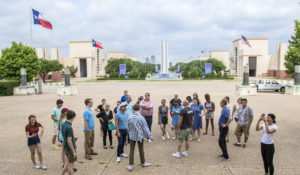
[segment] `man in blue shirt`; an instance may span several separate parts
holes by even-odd
[[[128,155],[124,153],[124,145],[126,141],[127,132],[128,124],[128,114],[126,110],[126,107],[127,105],[124,101],[120,106],[120,112],[118,112],[115,116],[115,123],[118,140],[117,157],[116,162],[119,163],[120,163],[120,157],[124,157],[127,158],[128,156]]]
[[[121,103],[125,103],[126,105],[126,111],[128,114],[129,115],[133,113],[133,103],[130,95],[127,94],[126,99],[126,101]],[[117,109],[117,113],[120,112],[120,105]]]
[[[217,157],[219,157],[223,158],[222,161],[222,162],[226,162],[230,160],[228,155],[226,143],[225,139],[229,129],[228,127],[232,119],[230,116],[230,111],[227,106],[226,108],[227,102],[227,100],[223,99],[222,99],[220,103],[220,105],[222,109],[222,111],[218,122],[220,134],[219,137],[219,145],[222,151],[222,154]]]
[[[97,153],[93,151],[94,139],[94,131],[95,125],[94,116],[91,109],[93,105],[93,101],[91,98],[87,98],[85,101],[86,108],[85,109],[83,115],[84,121],[84,125],[83,129],[85,137],[84,150],[85,148],[85,158],[88,160],[92,160],[91,154],[92,155],[97,155]]]
[[[121,98],[121,103],[126,101],[126,97],[128,93],[128,91],[126,90],[124,90],[124,94]]]

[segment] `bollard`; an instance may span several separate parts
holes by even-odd
[[[26,73],[26,69],[25,68],[21,68],[21,86],[23,87],[27,86],[27,80]]]
[[[243,84],[241,85],[245,86],[249,86],[249,66],[244,66],[243,80]]]
[[[294,85],[300,85],[300,65],[296,65],[295,68],[294,81]]]
[[[38,94],[42,94],[42,87],[43,81],[42,80],[38,80]]]
[[[70,72],[69,68],[65,68],[65,86],[70,86]]]

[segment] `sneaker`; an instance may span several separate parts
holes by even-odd
[[[178,138],[174,137],[171,139],[174,140]]]
[[[76,172],[77,172],[77,168],[73,168],[73,171]]]
[[[193,138],[190,138],[189,141],[193,141]]]
[[[146,162],[141,166],[144,167],[148,167],[152,165],[148,162]]]
[[[215,133],[213,131],[212,136],[215,136]]]
[[[224,158],[223,154],[220,154],[216,157],[220,158]]]
[[[167,134],[166,132],[166,137],[169,141],[170,137],[168,133]]]
[[[150,143],[152,142],[151,139],[146,140]]]
[[[131,165],[129,165],[127,169],[130,171],[134,170],[133,169],[133,166]]]
[[[181,153],[183,154],[182,155],[186,157],[188,157],[188,153],[189,152],[185,151]]]
[[[178,151],[177,153],[173,153],[172,156],[176,158],[180,158],[180,153]]]
[[[112,149],[114,149],[114,146],[112,145],[109,147]]]
[[[46,170],[48,168],[44,165],[42,165],[41,168],[42,170]]]
[[[160,137],[163,139],[161,140],[166,140],[164,136]]]
[[[244,148],[246,148],[246,144],[245,143],[241,146]]]
[[[36,169],[40,169],[40,166],[39,165],[35,165],[34,168]]]
[[[207,135],[207,132],[204,132],[203,135]]]
[[[225,163],[231,159],[227,158],[229,159],[224,158],[220,161],[223,163]]]
[[[52,146],[52,149],[55,150],[59,150],[61,148],[54,146]]]
[[[117,157],[116,160],[117,163],[120,163],[120,157]]]
[[[62,147],[62,144],[57,144],[58,147]]]
[[[92,158],[93,157],[89,156],[84,157],[88,160],[92,160]]]
[[[199,137],[197,141],[200,142],[201,140]]]
[[[97,155],[99,154],[95,152],[91,152],[93,153],[90,153],[90,155]]]
[[[240,147],[241,145],[241,143],[235,143],[232,145]]]
[[[123,153],[119,156],[126,158],[128,158],[128,155],[124,153]]]
[[[107,149],[107,146],[104,146],[104,149]]]

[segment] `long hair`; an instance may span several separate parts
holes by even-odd
[[[273,123],[276,123],[276,118],[274,114],[270,113],[267,115],[270,116],[272,119]]]
[[[65,113],[61,113],[60,120],[59,118],[58,125],[58,130],[62,129],[60,127],[60,125],[61,121],[66,118],[66,111]]]
[[[25,126],[30,126],[31,124],[30,120],[33,118],[37,119],[36,118],[36,116],[31,114],[30,116],[29,114],[28,121],[29,122],[28,125]],[[36,119],[34,126],[38,126],[38,123]]]
[[[198,107],[201,103],[199,99],[200,98],[196,98],[192,99],[197,101],[197,105]]]

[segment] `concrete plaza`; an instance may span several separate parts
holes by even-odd
[[[108,175],[123,174],[192,174],[215,175],[249,175],[264,174],[262,158],[260,152],[260,141],[262,133],[255,131],[255,125],[261,113],[274,113],[277,118],[278,131],[275,135],[275,155],[274,160],[275,174],[288,175],[300,174],[300,136],[299,131],[300,121],[299,117],[300,113],[300,97],[271,92],[259,93],[254,96],[247,96],[249,106],[253,108],[255,117],[251,127],[249,140],[247,148],[234,147],[233,143],[237,140],[234,135],[235,121],[230,126],[230,141],[227,145],[231,161],[222,164],[217,156],[221,152],[217,142],[219,133],[217,123],[221,109],[218,102],[225,96],[230,96],[232,106],[238,98],[235,94],[235,85],[240,82],[228,81],[214,81],[107,81],[83,83],[76,83],[80,95],[60,97],[56,96],[56,87],[44,87],[44,95],[0,97],[0,114],[1,118],[0,127],[0,174],[6,175],[11,174],[24,174],[28,175],[41,174],[61,174],[62,166],[60,155],[62,150],[51,150],[52,124],[50,113],[58,98],[63,98],[64,106],[75,111],[77,115],[73,123],[74,132],[78,137],[77,146],[78,160],[75,165],[78,169],[77,174],[89,175],[102,174]],[[115,162],[116,157],[117,139],[113,136],[114,149],[103,150],[99,127],[99,122],[96,117],[95,121],[96,125],[95,142],[94,150],[99,153],[90,161],[84,159],[84,135],[82,130],[83,122],[84,99],[90,97],[94,99],[94,109],[99,104],[102,98],[106,98],[108,103],[113,107],[123,94],[124,89],[127,89],[135,102],[140,95],[149,92],[154,103],[154,115],[153,130],[154,142],[144,144],[146,160],[151,163],[151,167],[143,168],[139,166],[139,156],[137,146],[135,154],[135,167],[133,172],[127,172],[128,158],[122,158],[119,164]],[[211,130],[209,126],[209,135],[201,135],[201,142],[193,141],[190,148],[189,157],[177,159],[170,156],[176,151],[177,141],[171,140],[161,141],[161,131],[157,123],[157,108],[160,104],[160,100],[164,98],[169,102],[176,92],[182,100],[194,92],[198,92],[202,104],[204,100],[204,93],[210,93],[212,100],[216,103],[215,122],[215,128],[216,136],[211,136]],[[25,136],[25,126],[28,122],[29,114],[34,114],[45,129],[43,137],[41,139],[44,164],[49,168],[45,171],[34,169],[30,157],[30,153],[27,147],[27,140]],[[169,124],[167,129],[172,138],[174,134]],[[125,153],[129,154],[129,146],[125,146]]]

